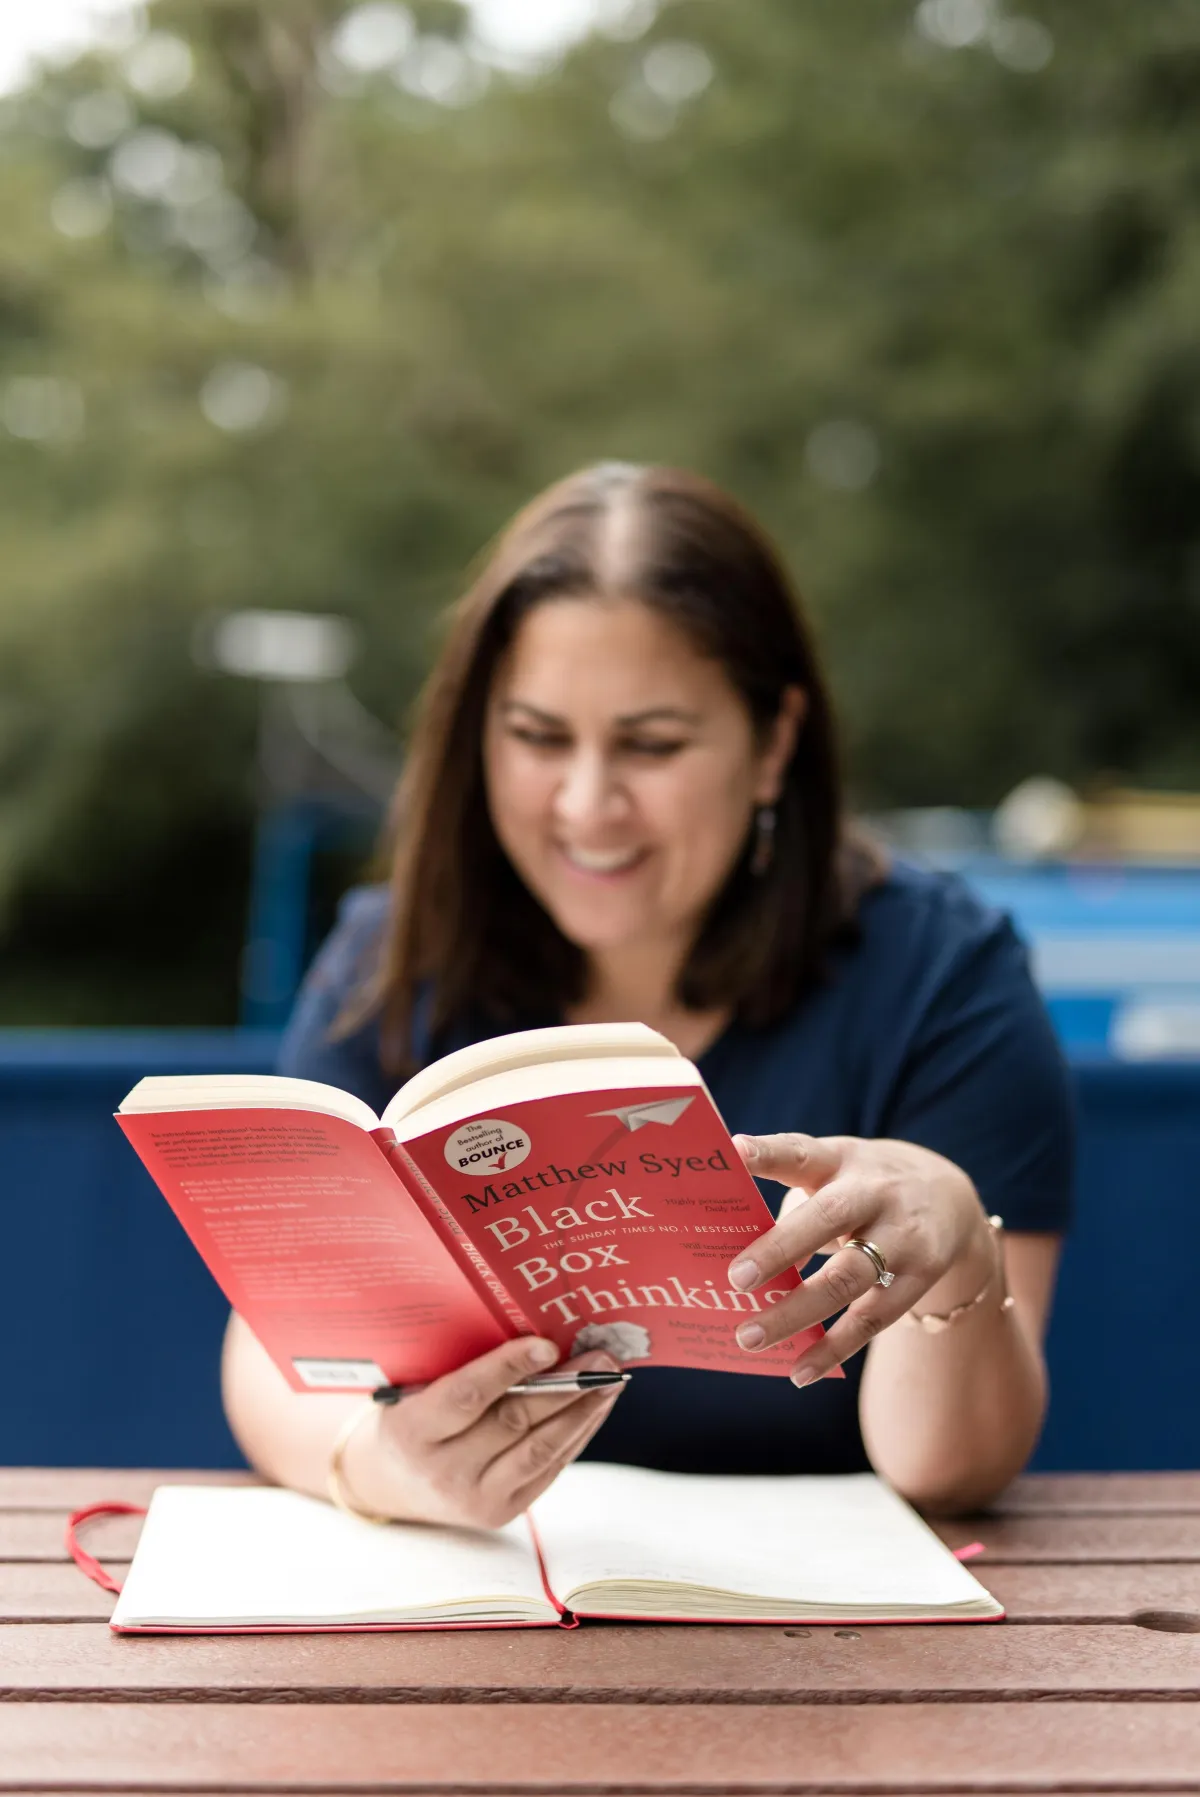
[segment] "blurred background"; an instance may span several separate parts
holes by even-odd
[[[9,1264],[49,1266],[53,1288],[0,1325],[9,1360],[51,1355],[0,1412],[8,1459],[199,1460],[232,1452],[209,1397],[219,1306],[196,1284],[197,1327],[181,1351],[174,1322],[192,1255],[107,1117],[142,1072],[267,1065],[298,979],[344,888],[364,875],[440,610],[511,511],[552,478],[598,457],[683,462],[731,488],[776,533],[818,622],[846,726],[854,801],[905,851],[954,866],[1015,912],[1078,1079],[1084,1134],[1081,1238],[1065,1271],[1054,1353],[1074,1395],[1051,1415],[1045,1465],[1200,1464],[1200,1416],[1167,1396],[1200,1374],[1187,1253],[1177,1256],[1179,1330],[1155,1362],[1130,1353],[1127,1329],[1165,1305],[1161,1261],[1136,1244],[1196,1239],[1200,1137],[1200,128],[1200,12],[1186,0],[856,0],[406,0],[45,0],[0,19],[0,1164]],[[101,1284],[112,1354],[53,1424],[39,1392],[63,1358],[62,1317],[88,1341]],[[118,1323],[100,1265],[137,1286],[137,1315]],[[182,1421],[169,1401],[184,1379],[209,1382]],[[120,1385],[129,1400],[120,1430],[104,1393]]]

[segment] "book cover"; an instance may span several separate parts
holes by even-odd
[[[822,1331],[816,1327],[762,1352],[746,1353],[733,1338],[739,1319],[767,1309],[796,1289],[800,1278],[791,1268],[754,1293],[731,1290],[725,1272],[740,1251],[772,1226],[771,1214],[738,1156],[705,1088],[684,1083],[652,1087],[578,1091],[509,1104],[504,1115],[463,1118],[398,1143],[393,1158],[443,1213],[449,1230],[463,1234],[537,1332],[555,1341],[566,1355],[603,1347],[628,1366],[678,1366],[783,1376]]]
[[[315,1110],[221,1109],[119,1115],[117,1120],[234,1308],[242,1315],[294,1390],[372,1390],[385,1383],[414,1383],[437,1377],[520,1333],[483,1294],[401,1183],[376,1133]]]

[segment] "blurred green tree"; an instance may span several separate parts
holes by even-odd
[[[348,7],[343,0],[154,0],[148,34],[52,71],[3,104],[0,138],[0,888],[12,950],[0,1015],[87,1020],[216,1020],[231,1014],[252,805],[254,693],[197,667],[191,647],[205,618],[246,605],[341,612],[357,620],[366,645],[354,686],[378,716],[399,722],[427,662],[434,617],[490,534],[541,483],[601,455],[683,461],[728,484],[776,530],[822,627],[846,718],[856,792],[867,803],[990,802],[1030,771],[1180,784],[1200,780],[1200,227],[1200,17],[1184,0],[1128,5],[1025,0],[863,0],[852,9],[774,0],[608,5],[603,29],[556,65],[505,71],[483,57],[455,0]]]

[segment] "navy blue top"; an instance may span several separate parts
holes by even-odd
[[[1010,1231],[1061,1232],[1070,1220],[1072,1116],[1066,1068],[1028,971],[1026,955],[1006,916],[983,905],[958,877],[899,865],[861,903],[859,941],[832,952],[826,978],[782,1023],[762,1031],[733,1022],[697,1062],[730,1131],[760,1134],[788,1131],[905,1139],[940,1152],[970,1174],[988,1211],[1000,1213]],[[846,1367],[847,1377],[798,1390],[783,1378],[670,1369],[639,1370],[588,1451],[600,1457],[678,1471],[841,1472],[868,1468],[856,1414],[862,1356]],[[330,1040],[330,1025],[371,964],[387,911],[383,888],[351,891],[305,982],[281,1047],[280,1072],[338,1085],[382,1112],[395,1086],[380,1064],[378,1026],[371,1022],[346,1039]],[[441,1052],[497,1032],[484,1024],[465,1025]],[[783,1190],[771,1181],[762,1187],[774,1210]]]

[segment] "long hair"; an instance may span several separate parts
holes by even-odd
[[[827,946],[853,920],[859,895],[880,874],[880,861],[864,840],[844,829],[835,729],[827,689],[806,621],[771,541],[737,503],[703,478],[671,468],[600,464],[558,482],[521,511],[499,538],[474,582],[452,610],[440,655],[424,688],[390,822],[391,896],[388,928],[374,977],[343,1022],[379,1015],[384,1061],[398,1074],[413,1067],[412,1018],[419,989],[428,987],[430,1043],[468,1013],[499,1029],[555,1020],[585,993],[586,955],[563,934],[514,869],[497,839],[486,800],[483,758],[485,712],[498,663],[530,608],[558,597],[635,597],[676,624],[701,653],[720,663],[762,738],[776,719],[785,687],[802,687],[808,706],[776,805],[773,858],[763,873],[751,871],[752,833],[708,913],[679,977],[677,997],[688,1008],[728,1007],[750,1025],[768,1025],[785,1015],[818,978]]]

